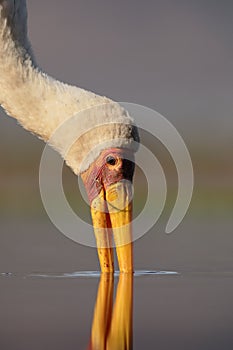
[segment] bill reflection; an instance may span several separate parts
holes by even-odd
[[[133,302],[133,274],[120,274],[116,294],[115,303],[113,306],[114,288],[114,278],[113,274],[102,274],[100,279],[93,317],[90,342],[87,350],[133,350],[132,337]]]

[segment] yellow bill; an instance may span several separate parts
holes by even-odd
[[[116,247],[119,269],[122,272],[133,272],[133,255],[132,232],[132,227],[131,223],[132,219],[132,185],[130,181],[123,180],[109,186],[106,190],[102,189],[98,196],[93,201],[91,205],[91,210],[93,225],[95,233],[100,264],[102,272],[112,272],[114,268],[113,263],[113,250],[112,252],[113,238]]]

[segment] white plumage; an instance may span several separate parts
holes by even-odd
[[[0,103],[9,115],[17,119],[24,128],[34,133],[48,143],[49,139],[52,146],[58,150],[64,158],[67,164],[71,167],[75,174],[85,171],[98,156],[105,147],[132,147],[132,140],[138,141],[137,129],[133,124],[133,120],[121,106],[108,98],[100,96],[80,88],[65,84],[50,77],[41,71],[36,64],[27,35],[27,12],[25,0],[0,0]],[[63,133],[62,137],[51,137],[56,129],[73,116],[74,124]],[[77,131],[76,140],[67,153],[66,147],[69,142],[69,135]],[[109,125],[101,125],[106,123]]]

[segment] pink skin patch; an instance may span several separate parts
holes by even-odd
[[[85,185],[88,196],[90,203],[92,203],[93,199],[97,197],[103,187],[105,189],[112,184],[120,181],[124,179],[128,180],[132,182],[133,175],[134,171],[134,155],[132,151],[125,149],[112,148],[107,150],[102,151],[100,155],[97,159],[93,164],[87,177],[85,181]]]

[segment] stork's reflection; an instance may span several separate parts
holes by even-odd
[[[113,307],[114,285],[114,278],[113,274],[102,274],[100,280],[97,295],[92,324],[90,344],[88,350],[132,350],[133,347],[132,342],[132,329],[133,307],[133,274],[126,274],[122,273],[119,277],[116,294],[115,303]]]

